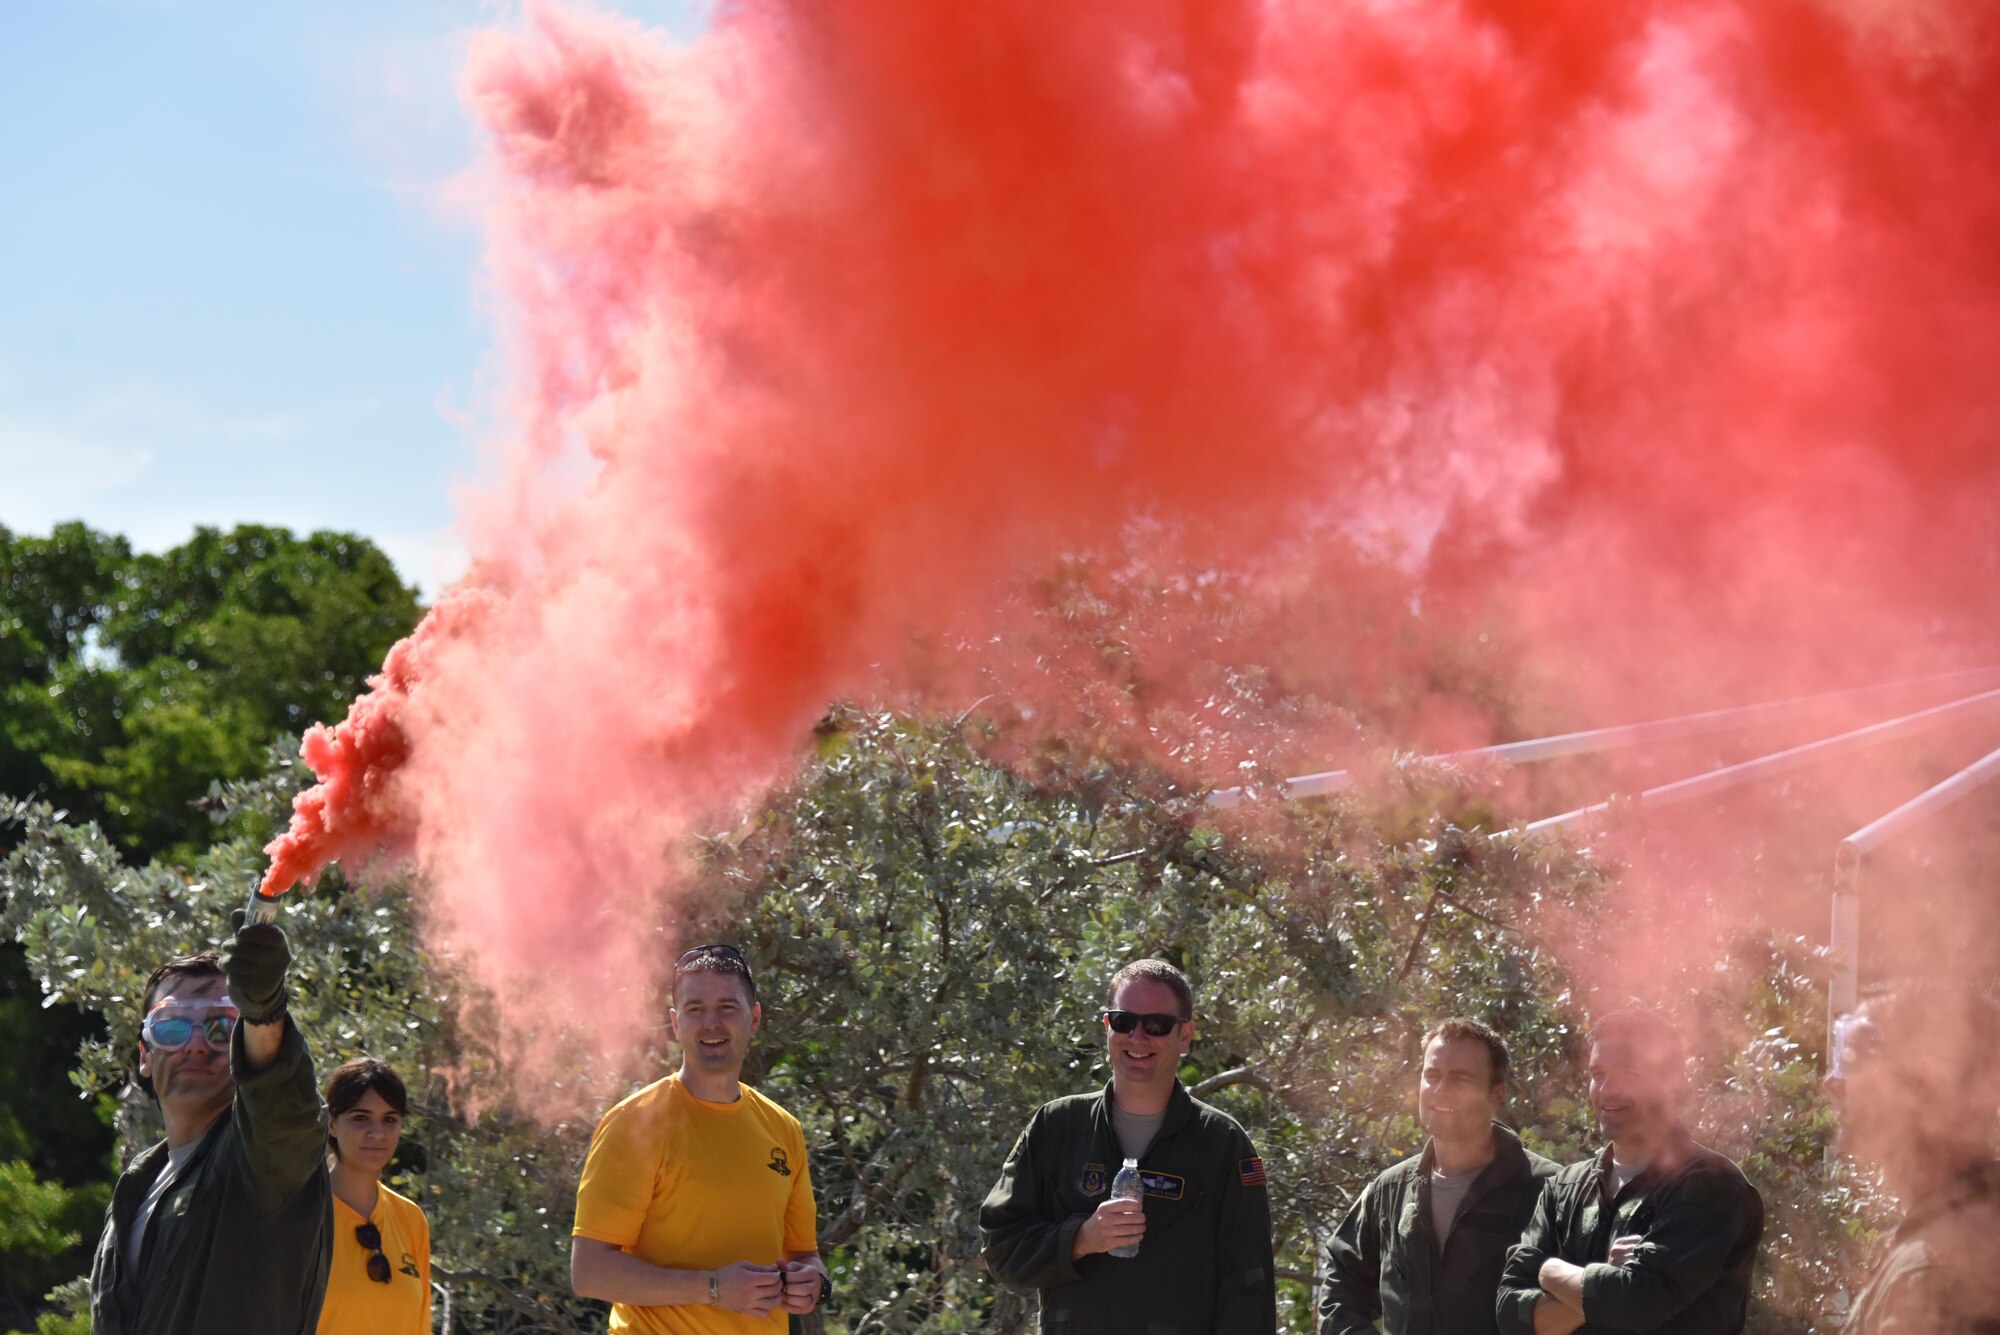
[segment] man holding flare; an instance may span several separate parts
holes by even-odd
[[[92,1330],[102,1335],[308,1335],[315,1327],[326,1283],[331,1245],[331,1194],[326,1159],[326,1126],[309,1051],[287,1012],[288,943],[274,923],[245,923],[238,913],[234,934],[219,954],[212,950],[168,960],[153,972],[143,991],[137,1082],[158,1102],[166,1138],[135,1157],[118,1180],[91,1270]]]

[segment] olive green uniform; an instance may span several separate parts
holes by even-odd
[[[269,1067],[251,1074],[245,1067],[241,1024],[231,1036],[231,1061],[236,1084],[232,1106],[207,1132],[151,1214],[137,1274],[126,1270],[122,1244],[146,1195],[169,1161],[165,1141],[138,1154],[118,1181],[91,1271],[93,1335],[309,1335],[316,1327],[330,1261],[332,1217],[326,1124],[309,1053],[297,1029],[288,1020],[279,1053]]]
[[[1587,1333],[1615,1330],[1654,1330],[1679,1335],[1737,1335],[1746,1324],[1753,1266],[1763,1227],[1762,1199],[1732,1161],[1696,1143],[1678,1123],[1650,1166],[1614,1195],[1611,1150],[1565,1168],[1547,1182],[1520,1242],[1510,1251],[1496,1302],[1500,1329],[1508,1335],[1532,1335],[1541,1264],[1551,1256],[1585,1268],[1582,1284]],[[1606,1263],[1613,1238],[1633,1233],[1644,1239],[1635,1257],[1620,1267]]]
[[[1854,1304],[1843,1330],[1854,1335],[2000,1335],[2000,1166],[1988,1165],[1963,1175],[1911,1203],[1903,1220],[1885,1242],[1881,1260]]]
[[[1495,1155],[1470,1186],[1441,1247],[1432,1218],[1430,1194],[1435,1155],[1429,1143],[1421,1154],[1385,1170],[1358,1197],[1322,1250],[1319,1335],[1362,1335],[1379,1327],[1390,1335],[1498,1335],[1495,1300],[1508,1250],[1521,1238],[1545,1182],[1559,1171],[1552,1161],[1526,1151],[1513,1131],[1494,1123]]]
[[[1041,1292],[1041,1331],[1073,1335],[1193,1335],[1270,1335],[1277,1327],[1271,1218],[1262,1164],[1243,1129],[1224,1113],[1194,1099],[1176,1082],[1163,1122],[1139,1162],[1145,1182],[1146,1231],[1137,1256],[1123,1259],[1100,1253],[1072,1259],[1076,1232],[1103,1201],[1123,1157],[1110,1119],[1110,1090],[1056,1100],[1038,1110],[1014,1145],[979,1213],[986,1263],[1000,1283]]]

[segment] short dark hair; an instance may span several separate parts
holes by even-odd
[[[377,1093],[397,1114],[408,1114],[406,1085],[389,1064],[375,1057],[363,1056],[346,1061],[331,1074],[326,1087],[325,1097],[330,1116],[338,1116],[354,1107],[370,1092]]]
[[[1179,1004],[1180,1018],[1185,1021],[1193,1018],[1194,1005],[1192,987],[1185,973],[1167,961],[1153,958],[1147,958],[1127,963],[1112,976],[1107,993],[1107,1005],[1114,1003],[1119,989],[1130,981],[1145,980],[1163,984],[1174,993]]]
[[[716,973],[732,975],[741,978],[752,1004],[757,1004],[757,989],[747,962],[735,948],[697,947],[676,966],[673,981],[673,988],[677,1005],[677,984],[683,977],[698,973]]]
[[[160,965],[149,975],[142,993],[141,1011],[142,1017],[151,1009],[154,999],[154,992],[165,977],[171,974],[179,974],[194,978],[224,976],[220,953],[214,949],[207,949],[197,953],[173,958]]]
[[[2000,1038],[2000,1004],[1985,988],[1959,978],[1913,978],[1894,981],[1863,999],[1860,1012],[1879,1032],[1886,1052],[1910,1055],[1941,1042],[1953,1050],[1967,1051],[1974,1043]],[[1960,1083],[1966,1094],[1982,1097],[2000,1096],[2000,1071]]]
[[[345,1062],[332,1073],[326,1086],[325,1097],[330,1121],[355,1107],[369,1092],[374,1092],[399,1115],[408,1115],[407,1092],[404,1082],[387,1063],[364,1055]],[[338,1141],[329,1128],[328,1139],[337,1158],[340,1153]]]
[[[1509,1050],[1503,1037],[1491,1027],[1479,1021],[1463,1017],[1449,1017],[1431,1026],[1423,1036],[1419,1052],[1425,1052],[1434,1041],[1475,1040],[1484,1044],[1488,1050],[1492,1084],[1504,1084],[1507,1079],[1510,1062]]]
[[[1665,1017],[1654,1011],[1636,1008],[1627,1008],[1612,1011],[1594,1020],[1588,1030],[1589,1045],[1593,1048],[1606,1039],[1622,1038],[1633,1042],[1656,1068],[1677,1078],[1685,1073],[1686,1052],[1678,1033]]]
[[[144,985],[140,1010],[142,1020],[152,1007],[156,990],[167,976],[177,974],[192,978],[224,977],[220,953],[214,949],[207,949],[199,952],[170,959],[153,970]],[[134,1081],[147,1096],[158,1100],[152,1079],[134,1065],[133,1072]]]

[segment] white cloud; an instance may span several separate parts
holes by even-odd
[[[161,447],[284,443],[324,432],[351,430],[379,411],[380,402],[370,397],[335,398],[290,405],[218,408],[192,392],[147,378],[133,377],[108,385],[79,403],[40,410],[0,403],[0,430],[49,435],[102,445],[136,442]]]
[[[156,460],[155,451],[143,445],[96,440],[74,434],[54,424],[16,420],[0,414],[0,521],[13,528],[35,533],[87,512],[104,495],[132,485],[143,477]]]

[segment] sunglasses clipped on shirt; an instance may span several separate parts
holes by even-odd
[[[1113,1009],[1104,1012],[1104,1019],[1115,1034],[1131,1034],[1135,1028],[1142,1028],[1146,1035],[1156,1038],[1168,1037],[1179,1025],[1187,1022],[1187,1018],[1172,1014],[1156,1013],[1139,1013]]]
[[[238,1019],[238,1010],[228,1002],[196,1003],[162,1003],[147,1015],[142,1026],[142,1036],[148,1044],[158,1050],[173,1051],[186,1047],[198,1028],[210,1046],[219,1049],[226,1047]]]
[[[366,1259],[366,1267],[369,1278],[376,1283],[389,1284],[392,1278],[391,1263],[382,1249],[382,1242],[379,1228],[371,1221],[355,1227],[355,1235],[359,1245],[373,1253]]]

